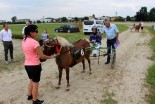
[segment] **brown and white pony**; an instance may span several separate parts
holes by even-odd
[[[72,44],[68,42],[65,38],[60,37],[56,37],[58,38],[50,39],[46,40],[44,47],[44,49],[43,53],[47,55],[51,55],[55,54],[57,55],[56,58],[56,62],[58,66],[59,73],[59,77],[58,86],[57,88],[60,88],[62,75],[62,70],[65,69],[66,73],[67,86],[66,90],[68,91],[70,86],[69,80],[69,76],[70,68],[71,67],[81,62],[82,62],[83,66],[83,71],[81,72],[85,72],[85,59],[87,59],[89,66],[89,70],[91,75],[92,74],[91,69],[91,62],[90,60],[91,50],[88,50],[85,48],[90,47],[90,42],[87,40],[86,39],[80,40]]]
[[[134,28],[136,32],[137,31],[138,31],[138,33],[141,26],[141,22],[139,25],[132,25],[130,26],[130,30],[131,32]]]
[[[135,31],[138,31],[138,33],[141,26],[141,23],[138,23],[140,24],[135,26]]]

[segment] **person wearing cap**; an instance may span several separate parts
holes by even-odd
[[[49,56],[44,55],[41,50],[41,48],[38,42],[34,39],[37,35],[38,34],[38,30],[36,25],[30,25],[25,28],[25,37],[22,41],[22,48],[25,58],[25,60],[24,65],[27,73],[30,80],[28,86],[28,95],[27,100],[33,100],[33,103],[31,104],[42,104],[44,103],[43,99],[42,101],[37,99],[38,95],[38,88],[41,75],[42,67],[41,68],[41,63],[38,58],[38,56],[42,59],[51,59],[55,57],[53,55]]]
[[[4,23],[6,24],[3,24],[3,28],[0,32],[0,40],[2,40],[4,46],[5,58],[5,63],[8,64],[8,50],[10,50],[11,63],[12,62],[14,61],[13,54],[13,46],[12,37],[12,33],[10,29],[9,28],[8,24]]]
[[[91,33],[89,38],[90,42],[92,42],[93,43],[95,47],[93,48],[98,48],[97,49],[94,49],[92,52],[93,56],[96,57],[97,56],[99,52],[98,53],[98,49],[99,47],[100,49],[102,37],[101,36],[98,32],[97,27],[93,27],[92,29],[92,33]]]
[[[109,23],[111,22],[107,19],[104,20],[104,25],[101,33],[104,34],[105,33],[106,34],[107,42],[107,49],[108,47],[107,52],[107,62],[105,62],[105,64],[109,64],[110,62],[111,46],[113,50],[114,48],[115,50],[115,48],[114,44],[118,42],[119,32],[119,31],[116,25],[111,23]]]
[[[30,22],[28,21],[26,21],[26,25],[23,27],[22,32],[22,37],[24,38],[25,37],[25,33],[23,32],[25,32],[25,28],[30,25]]]

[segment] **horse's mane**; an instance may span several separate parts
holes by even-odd
[[[71,46],[73,46],[69,41],[62,37],[57,36],[58,41],[62,47]]]

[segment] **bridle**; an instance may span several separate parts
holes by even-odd
[[[58,41],[57,42],[59,41],[56,39],[49,39],[49,44],[54,41]],[[51,46],[46,44],[46,43],[45,41],[45,46],[50,48],[56,46],[54,45]]]
[[[49,39],[49,43],[47,44],[49,44],[54,41],[56,43],[58,43],[58,40],[56,39]],[[45,41],[45,46],[49,48],[52,48],[56,46],[57,45],[53,45],[51,46],[52,45],[47,45]],[[59,51],[60,52],[62,48],[62,47],[61,45]]]

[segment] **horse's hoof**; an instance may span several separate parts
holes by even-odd
[[[82,71],[81,72],[81,73],[85,73],[85,70],[84,70]]]
[[[68,87],[67,86],[66,91],[70,91],[70,87]]]
[[[90,76],[92,73],[93,72],[89,72]]]
[[[60,89],[60,85],[59,85],[55,87],[57,88],[55,89]]]

